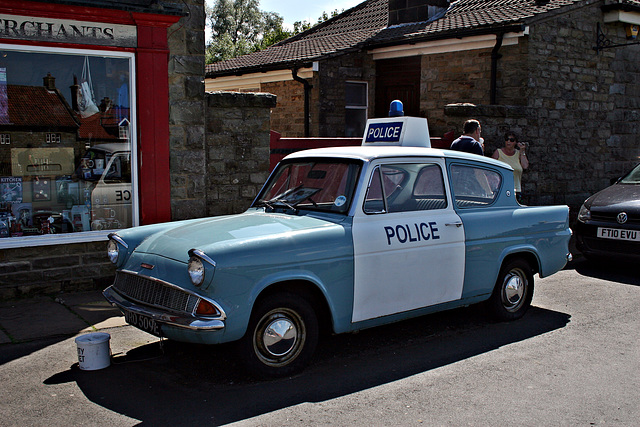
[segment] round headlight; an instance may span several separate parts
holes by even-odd
[[[199,286],[203,283],[205,275],[204,265],[201,259],[195,256],[191,256],[188,263],[188,271],[190,278],[192,282],[195,286]]]
[[[112,239],[110,239],[107,246],[107,253],[109,258],[112,263],[116,264],[118,260],[119,254],[119,248],[117,243]]]

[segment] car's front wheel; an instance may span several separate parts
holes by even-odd
[[[532,270],[528,262],[522,259],[515,259],[504,264],[501,269],[492,295],[488,302],[488,306],[493,316],[499,320],[514,320],[523,316],[529,307],[532,301],[534,286],[534,282]]]
[[[266,377],[278,377],[291,375],[303,369],[309,362],[315,350],[318,340],[318,322],[316,314],[313,308],[305,299],[290,293],[281,293],[266,297],[256,305],[252,314],[247,332],[238,344],[239,356],[249,370],[256,375]]]

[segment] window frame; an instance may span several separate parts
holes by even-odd
[[[499,199],[502,189],[505,184],[505,180],[503,175],[499,170],[493,169],[484,165],[458,162],[452,162],[447,166],[449,183],[451,194],[452,204],[456,210],[479,209],[483,209],[495,205]],[[495,190],[493,197],[489,203],[478,202],[478,204],[476,204],[465,206],[458,205],[458,195],[456,189],[456,184],[454,181],[454,176],[453,169],[457,167],[463,167],[471,169],[486,171],[490,172],[496,175],[500,178],[499,184]]]
[[[84,49],[47,46],[0,43],[0,50],[4,50],[30,53],[72,55],[95,57],[103,57],[128,60],[129,81],[130,87],[129,92],[130,104],[129,130],[131,153],[131,185],[132,201],[131,205],[132,219],[131,228],[135,227],[140,225],[140,196],[138,188],[139,177],[138,164],[137,84],[136,67],[136,54],[133,52],[117,50]],[[9,237],[0,239],[0,249],[45,246],[49,245],[94,242],[107,240],[107,235],[118,230],[112,229],[111,230],[89,231],[70,233],[52,234],[36,236]],[[47,145],[45,140],[43,147]]]
[[[377,164],[372,168],[367,187],[364,193],[364,198],[361,208],[362,212],[366,215],[397,214],[411,212],[419,212],[433,210],[441,210],[448,209],[450,205],[450,197],[447,191],[447,187],[445,174],[446,166],[433,159],[416,159],[416,161],[391,161]],[[384,184],[384,175],[381,168],[387,167],[399,170],[402,165],[422,166],[412,179],[410,171],[403,170],[403,179],[398,185],[402,186],[404,192],[408,189],[407,184],[411,185],[410,194],[415,197],[416,186],[421,175],[427,166],[436,166],[438,168],[444,206],[435,208],[425,209],[421,209],[395,210],[390,208],[388,197],[394,197],[394,194],[387,194],[387,188]],[[374,184],[374,179],[380,188],[382,206],[382,210],[374,210],[366,208],[370,192]]]
[[[367,81],[363,81],[347,80],[345,83],[345,133],[346,135],[347,125],[346,110],[363,110],[365,115],[364,120],[366,129],[366,120],[368,119],[369,97],[369,86]],[[347,89],[347,85],[352,84],[364,85],[364,89],[365,101],[364,105],[356,105],[348,104],[346,95]],[[363,130],[364,133],[364,127]]]

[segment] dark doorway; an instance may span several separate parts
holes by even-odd
[[[413,57],[380,60],[376,61],[376,84],[375,113],[376,117],[386,117],[388,113],[390,102],[397,99],[403,102],[405,115],[410,116],[419,116],[420,108],[420,88],[421,56],[415,56]]]

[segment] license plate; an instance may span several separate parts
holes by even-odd
[[[634,230],[615,229],[599,227],[597,231],[597,237],[601,238],[610,239],[632,241],[640,241],[640,231]]]
[[[157,322],[151,317],[136,313],[124,310],[125,321],[128,323],[144,331],[152,334],[157,336],[161,336],[159,327]]]

